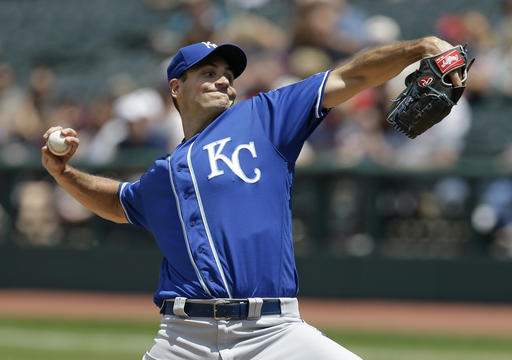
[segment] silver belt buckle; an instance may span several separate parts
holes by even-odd
[[[223,299],[218,299],[220,300],[216,300],[213,304],[213,319],[216,320],[230,320],[231,318],[232,317],[224,316],[217,316],[217,306],[220,305],[228,304],[231,302]]]

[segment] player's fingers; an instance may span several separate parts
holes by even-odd
[[[71,146],[78,146],[80,142],[80,139],[75,137],[69,137],[69,136],[64,139],[64,141],[65,143]]]
[[[42,154],[45,155],[51,155],[49,156],[53,155],[49,150],[47,145],[46,145],[42,147],[41,150]]]
[[[51,153],[46,145],[41,148],[42,160],[43,164],[48,161],[48,158],[53,158],[56,156]]]
[[[77,146],[80,142],[79,138],[72,136],[67,136],[66,138],[65,136],[64,142],[70,145],[76,144]]]
[[[62,128],[61,126],[54,126],[56,127],[51,127],[47,130],[43,136],[44,139],[47,139],[52,132],[59,130],[63,129]]]
[[[71,146],[67,154],[66,155],[66,161],[73,156],[77,149],[79,145],[80,141],[78,138],[72,137],[66,137],[64,141]]]
[[[78,148],[79,144],[79,139],[75,138],[73,138],[72,141],[66,141],[69,145],[70,143],[70,148],[68,152],[65,156],[65,161],[67,162],[74,154]],[[67,137],[66,140],[68,139]]]
[[[61,130],[62,128],[61,126],[57,126],[55,127],[51,127],[47,130],[43,136],[44,139],[46,140],[51,133],[58,130]]]
[[[61,132],[64,136],[70,136],[77,137],[78,135],[78,134],[74,129],[70,128],[64,128],[66,129],[62,129]]]
[[[459,87],[463,86],[461,75],[459,71],[455,71],[449,74],[451,82],[454,87]]]

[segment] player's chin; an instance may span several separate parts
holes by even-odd
[[[227,98],[222,98],[216,99],[212,101],[208,104],[208,108],[209,108],[213,111],[219,112],[220,113],[228,109],[231,105],[231,104],[230,100],[226,97]]]

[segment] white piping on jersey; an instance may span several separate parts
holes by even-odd
[[[125,188],[128,183],[126,182],[125,182],[121,184],[121,188],[119,192],[119,200],[121,204],[123,211],[126,217],[126,218],[130,224],[134,224],[132,220],[130,218],[123,202],[122,198],[123,192]]]
[[[169,170],[169,174],[171,185],[172,190],[174,194],[175,199],[179,217],[181,225],[186,246],[189,257],[193,267],[195,271],[199,281],[202,287],[208,295],[212,296],[204,281],[194,260],[191,251],[187,233],[183,219],[181,211],[181,207],[180,205],[178,196],[175,187],[172,172],[171,157],[170,155],[168,159]]]
[[[326,72],[324,75],[324,77],[320,86],[318,90],[317,99],[315,108],[315,112],[316,118],[320,118],[321,114],[321,112],[319,108],[320,106],[320,102],[322,98],[322,92],[324,88],[324,84],[328,75],[330,71],[326,71]]]
[[[201,197],[197,183],[194,171],[191,160],[191,151],[195,142],[194,140],[190,146],[188,150],[187,157],[187,161],[191,175],[192,180],[200,211],[202,219],[207,236],[214,258],[215,262],[217,266],[229,298],[232,298],[232,296],[226,281],[224,273],[219,260],[215,246],[213,242],[210,230],[207,222]]]

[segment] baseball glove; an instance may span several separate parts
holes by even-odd
[[[405,81],[406,88],[395,100],[388,115],[387,120],[394,128],[411,138],[415,138],[440,121],[449,114],[452,108],[458,101],[464,92],[468,73],[474,59],[468,63],[466,46],[459,45],[438,55],[421,60],[419,69],[408,75]],[[462,86],[456,87],[451,84],[448,75],[459,69],[462,76]]]

